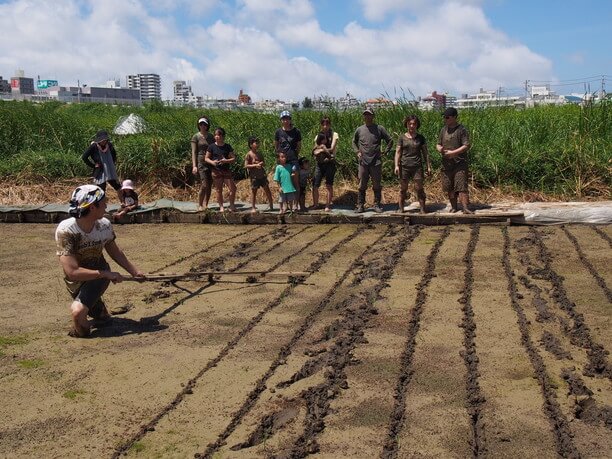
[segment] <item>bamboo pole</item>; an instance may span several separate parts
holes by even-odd
[[[206,276],[210,277],[233,275],[243,276],[276,277],[295,277],[306,276],[310,273],[301,271],[274,272],[258,271],[239,271],[233,272],[211,271],[199,271],[195,272],[180,274],[157,274],[147,275],[143,278],[129,277],[125,277],[123,281],[135,281],[140,282],[147,281],[151,282],[160,281],[195,279]]]

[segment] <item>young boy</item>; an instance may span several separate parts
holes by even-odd
[[[299,210],[303,212],[307,210],[305,205],[306,191],[310,178],[310,164],[308,158],[300,157],[298,163],[300,168],[299,171],[299,180],[300,186],[298,194],[298,198]]]
[[[99,321],[106,321],[111,317],[101,298],[111,281],[115,283],[123,281],[124,277],[121,273],[112,271],[104,258],[103,251],[107,252],[110,257],[133,277],[144,278],[144,274],[132,263],[127,258],[115,241],[115,234],[109,220],[104,217],[107,204],[104,190],[95,185],[82,185],[74,190],[70,202],[69,212],[72,217],[61,222],[56,229],[55,236],[59,260],[64,272],[66,286],[72,297],[71,309],[73,325],[70,335],[76,337],[87,337],[90,333],[91,323],[87,320],[88,315]]]
[[[279,185],[279,199],[280,207],[279,214],[282,215],[288,210],[292,211],[297,197],[297,192],[293,180],[297,173],[291,165],[287,164],[287,155],[282,151],[278,153],[278,163],[275,170],[274,181]]]
[[[245,158],[245,167],[249,173],[251,188],[251,198],[252,206],[251,213],[257,213],[256,200],[256,196],[258,188],[263,188],[269,203],[269,210],[274,210],[273,205],[273,200],[265,168],[263,155],[258,151],[259,139],[255,137],[249,137],[248,141],[249,151]]]
[[[134,190],[134,186],[132,180],[127,179],[122,182],[122,188],[121,186],[122,196],[121,209],[113,215],[113,220],[118,223],[122,216],[136,209],[139,205],[137,192]]]

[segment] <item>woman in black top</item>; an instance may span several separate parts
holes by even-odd
[[[93,182],[105,191],[107,182],[116,190],[118,194],[119,201],[122,201],[121,185],[119,181],[116,169],[116,152],[113,145],[110,141],[107,131],[103,130],[99,130],[88,148],[82,155],[82,159],[93,171]]]

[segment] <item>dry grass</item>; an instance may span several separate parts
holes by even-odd
[[[71,192],[77,186],[84,183],[89,183],[89,178],[77,178],[33,184],[19,181],[4,181],[0,187],[0,205],[39,205],[51,203],[67,203]],[[493,188],[481,189],[470,185],[470,198],[472,202],[485,204],[496,202],[508,202],[563,201],[570,199],[566,196],[549,195],[537,192],[517,192],[509,189]],[[162,198],[172,199],[182,201],[197,201],[199,183],[194,186],[187,185],[183,188],[176,188],[159,181],[151,181],[143,184],[136,184],[141,203],[149,202]],[[338,181],[334,187],[335,194],[334,203],[341,205],[355,205],[358,186],[356,181]],[[433,176],[427,180],[425,185],[428,202],[446,202],[447,198],[442,191],[438,171]],[[383,186],[383,198],[385,203],[396,203],[400,187],[396,184]],[[237,201],[250,202],[250,188],[248,180],[237,181]],[[117,201],[116,195],[109,186],[110,203]],[[263,191],[258,191],[258,202],[265,203],[265,197]],[[326,192],[323,185],[320,190],[320,201],[324,202]],[[371,187],[367,194],[367,201],[372,203],[373,197]],[[277,196],[275,186],[271,184],[273,195]],[[307,196],[307,203],[311,203],[311,192]],[[212,199],[214,202],[214,190]]]

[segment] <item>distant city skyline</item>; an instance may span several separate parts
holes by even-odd
[[[39,0],[0,0],[1,47],[0,74],[7,80],[20,68],[28,77],[58,80],[61,85],[104,85],[107,80],[120,79],[123,86],[128,74],[155,73],[161,76],[163,100],[173,98],[172,81],[185,80],[192,86],[194,94],[216,98],[235,98],[241,88],[255,100],[277,99],[298,101],[321,94],[339,98],[349,92],[362,100],[387,94],[392,98],[405,93],[423,96],[435,91],[457,95],[476,92],[481,88],[515,95],[523,90],[526,79],[533,85],[550,84],[552,90],[562,94],[600,90],[602,75],[607,75],[608,92],[612,70],[612,46],[607,31],[612,19],[612,2],[605,0],[585,0],[579,3],[571,2],[504,0],[238,0],[234,1],[202,0],[196,3],[179,0],[107,0],[101,3],[90,0],[67,0],[59,3]]]

